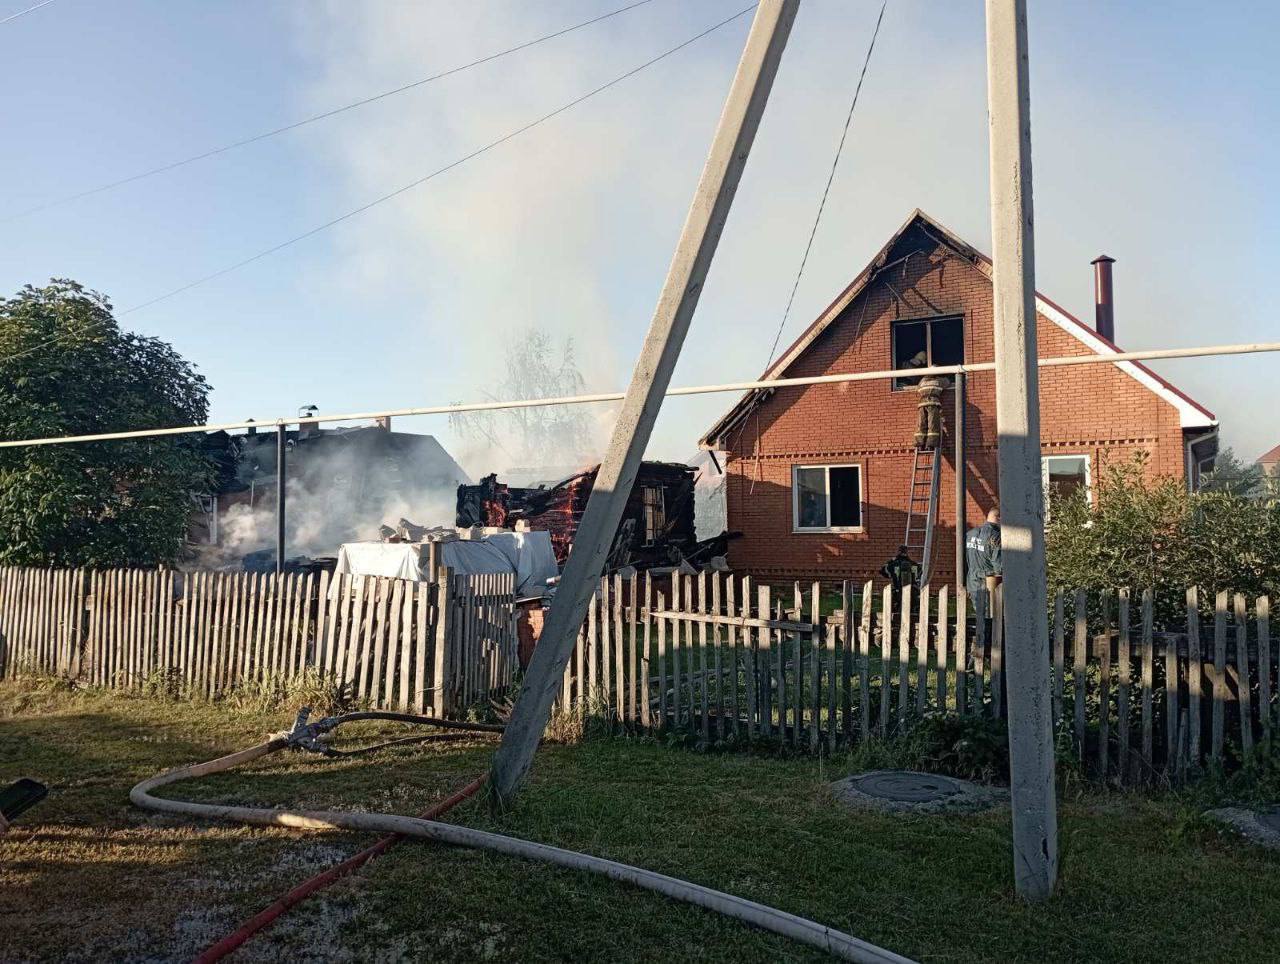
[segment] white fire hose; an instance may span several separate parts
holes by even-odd
[[[739,897],[637,867],[526,840],[414,817],[390,814],[252,808],[161,799],[151,795],[154,790],[167,785],[222,772],[291,746],[289,737],[281,735],[256,746],[210,761],[170,770],[138,783],[130,792],[130,801],[137,806],[165,813],[270,826],[315,830],[343,830],[390,832],[456,846],[482,849],[596,873],[711,910],[760,928],[797,940],[846,960],[861,962],[911,964],[909,959],[813,921]]]

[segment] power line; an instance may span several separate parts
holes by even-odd
[[[338,414],[252,419],[237,422],[1,441],[0,448],[9,448],[195,434],[255,427],[369,420],[376,418],[450,414],[454,413],[617,402],[625,399],[624,392],[612,392],[569,396],[480,402]],[[995,362],[976,362],[956,365],[752,380],[727,383],[669,388],[664,396],[671,397],[858,382],[906,377],[951,375],[993,372],[997,368]],[[1104,364],[1118,364],[1149,360],[1176,359],[1280,352],[1280,342],[1269,342],[1048,357],[1037,359],[1037,366],[1046,368]]]
[[[428,174],[307,231],[224,268],[124,310],[119,314],[126,315],[144,309],[247,266],[367,211],[459,166],[530,130],[665,59],[754,10],[754,3],[677,45],[527,124],[508,133]],[[27,356],[61,340],[68,335],[56,335],[21,351],[0,358],[0,365]],[[87,330],[75,334],[86,334]]]
[[[782,334],[789,317],[825,207],[846,139],[887,5],[887,0],[883,0],[873,33],[856,86],[831,167],[795,280],[770,351],[769,357],[765,367],[766,373],[771,365]]]
[[[0,26],[7,24],[19,18],[35,11],[55,1],[53,0],[43,0],[27,8],[12,14],[0,20]]]
[[[652,2],[652,0],[637,0],[620,8],[415,81],[240,140],[41,204],[0,218],[0,225],[55,207],[101,193],[235,150],[413,89],[417,88],[601,22]],[[39,7],[54,0],[45,0]]]
[[[755,9],[753,4],[651,59],[532,121],[421,177],[324,223],[229,266],[124,310],[121,314],[126,315],[151,306],[223,276],[278,252],[352,218],[413,189],[455,168],[548,121],[687,47]]]

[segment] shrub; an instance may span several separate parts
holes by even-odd
[[[1136,594],[1149,588],[1154,592],[1156,625],[1178,627],[1184,617],[1186,587],[1197,586],[1205,597],[1225,588],[1251,596],[1280,593],[1280,501],[1246,497],[1224,489],[1189,493],[1179,479],[1147,477],[1145,457],[1105,468],[1096,487],[1096,504],[1091,506],[1082,492],[1054,500],[1045,533],[1050,592],[1129,588]]]

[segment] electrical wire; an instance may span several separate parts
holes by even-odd
[[[27,8],[14,13],[0,20],[0,26],[7,24],[54,2],[54,0],[41,0],[41,1]]]
[[[397,197],[529,131],[669,57],[751,12],[757,5],[752,4],[660,54],[536,119],[417,179],[343,214],[240,261],[119,312],[123,316],[147,308],[226,275],[268,257]],[[0,358],[2,364],[30,355],[65,339],[68,335],[59,334],[15,353]],[[90,326],[75,335],[86,335],[94,326]]]
[[[638,0],[603,14],[406,84],[230,143],[38,205],[0,218],[2,224],[170,171],[238,149],[425,85],[563,36],[614,17],[650,3],[654,0]],[[8,19],[23,15],[19,13]]]
[[[809,257],[847,137],[853,116],[879,32],[888,0],[883,0],[844,124],[832,164],[795,280],[769,354],[765,369],[766,374],[773,361],[781,336],[786,325]]]
[[[78,435],[0,441],[0,448],[39,446],[204,433],[288,425],[312,425],[335,422],[366,421],[378,418],[435,415],[474,411],[486,411],[617,402],[626,398],[622,391],[571,396],[464,403],[339,414],[253,419],[233,422]],[[671,388],[664,393],[665,397],[674,397],[868,381],[907,377],[941,376],[996,371],[995,362],[977,362],[957,365],[765,379]],[[1270,342],[1063,356],[1036,359],[1040,368],[1103,364],[1121,364],[1143,361],[1280,352],[1280,342]]]

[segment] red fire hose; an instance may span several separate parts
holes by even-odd
[[[400,834],[391,834],[333,867],[314,876],[290,890],[278,900],[245,922],[238,928],[208,948],[195,959],[195,964],[211,964],[222,959],[245,943],[252,936],[267,927],[285,912],[311,895],[357,869],[374,857],[382,854],[406,838]],[[486,777],[479,777],[446,799],[436,804],[419,815],[423,819],[435,819],[477,793],[485,785]]]

